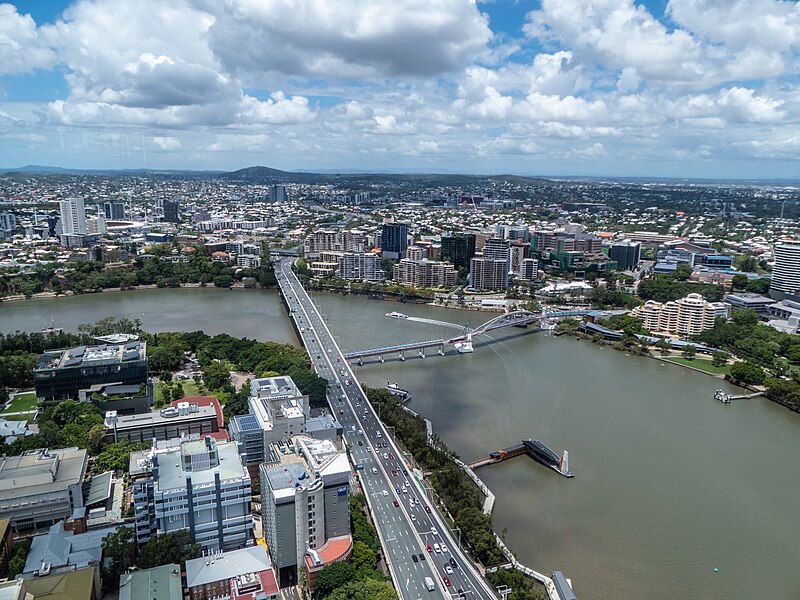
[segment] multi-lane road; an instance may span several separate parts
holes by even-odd
[[[359,472],[363,489],[381,540],[385,559],[400,597],[404,600],[439,598],[496,599],[492,589],[462,552],[435,506],[429,502],[422,482],[410,468],[371,406],[322,317],[291,269],[292,259],[285,258],[278,263],[277,275],[280,287],[316,371],[329,382],[329,401],[345,431],[345,438],[350,447],[353,462],[363,467]],[[427,589],[426,577],[434,582],[434,590]]]

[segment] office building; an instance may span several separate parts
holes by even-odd
[[[785,240],[774,244],[774,263],[772,275],[772,280],[769,292],[770,296],[778,300],[787,299],[800,302],[800,241],[792,240]]]
[[[515,274],[519,274],[523,260],[529,257],[530,244],[519,241],[511,241],[509,247],[509,272]]]
[[[470,287],[476,290],[482,291],[503,290],[508,289],[508,261],[500,259],[496,260],[490,260],[480,256],[476,256],[471,261],[470,274]]]
[[[476,237],[472,234],[456,234],[449,236],[443,236],[441,240],[441,256],[442,260],[449,260],[457,268],[469,269],[470,262],[476,253]]]
[[[164,200],[162,205],[163,211],[163,218],[164,222],[177,223],[180,221],[180,200],[176,198],[171,200]]]
[[[635,317],[643,319],[643,326],[654,333],[665,333],[687,338],[698,334],[708,329],[712,328],[717,317],[728,318],[730,306],[720,302],[708,302],[700,294],[692,293],[681,299],[664,303],[653,301],[648,301],[642,306],[633,309],[630,314]]]
[[[349,504],[351,470],[347,455],[329,440],[315,440],[306,436],[296,436],[285,442],[270,445],[265,463],[260,464],[262,515],[265,539],[277,571],[281,587],[296,584],[299,578],[298,570],[303,568],[305,554],[311,554],[314,564],[319,563],[319,552],[327,556],[331,562],[338,558],[329,554],[331,549],[343,556],[352,552],[352,539],[350,535]]]
[[[762,315],[767,313],[769,307],[777,302],[773,298],[754,293],[742,292],[734,292],[726,295],[724,299],[725,303],[731,306],[732,309],[751,309]]]
[[[132,482],[135,511],[136,540],[141,544],[158,535],[178,531],[188,531],[191,539],[207,552],[229,550],[243,547],[252,540],[253,518],[250,508],[251,496],[251,479],[242,461],[237,444],[232,442],[217,442],[213,437],[192,436],[156,442],[149,451],[131,453],[130,462],[130,478]]]
[[[490,238],[485,241],[482,251],[483,258],[490,261],[503,260],[508,264],[510,264],[510,241],[498,238]]]
[[[385,274],[382,268],[380,256],[370,253],[345,253],[338,257],[337,266],[338,276],[346,280],[354,280],[379,282],[384,280]]]
[[[454,266],[448,262],[435,261],[424,259],[420,260],[402,259],[393,266],[393,279],[401,284],[422,288],[452,288],[457,285],[458,277],[458,272]]]
[[[147,382],[148,364],[145,341],[135,341],[122,344],[111,344],[87,347],[83,346],[64,350],[48,350],[43,353],[34,372],[34,379],[37,397],[51,400],[74,399],[79,398],[79,391],[97,384],[120,384],[141,385]]]
[[[282,185],[271,185],[269,192],[269,200],[272,202],[286,202],[288,198],[286,187]]]
[[[628,240],[616,242],[611,245],[609,251],[609,258],[617,263],[618,269],[624,271],[632,271],[636,269],[640,261],[641,249],[641,243]]]
[[[406,254],[408,245],[408,225],[401,223],[384,223],[381,232],[381,257],[396,260],[406,258]]]
[[[0,518],[10,519],[13,530],[20,531],[48,527],[59,520],[68,519],[75,509],[84,507],[82,487],[87,467],[87,454],[85,449],[68,448],[53,450],[43,449],[28,451],[21,455],[0,458]]]
[[[137,414],[121,415],[113,410],[105,412],[105,424],[107,428],[106,441],[111,442],[127,441],[134,443],[149,442],[153,440],[165,440],[188,435],[213,435],[219,431],[222,418],[218,411],[222,411],[218,404],[211,403],[201,406],[194,402],[181,401],[172,406],[158,410]]]
[[[119,600],[183,600],[183,593],[181,577],[181,565],[172,563],[153,568],[131,571],[121,575],[119,585]]]
[[[239,443],[248,465],[255,465],[264,461],[269,445],[274,442],[288,439],[294,435],[306,432],[306,420],[310,417],[309,397],[303,394],[289,376],[255,379],[250,381],[250,396],[248,400],[249,410],[248,414],[234,416],[229,423],[229,432],[232,440]]]
[[[102,214],[97,216],[86,220],[86,235],[105,235],[107,232],[107,227],[105,218]]]
[[[186,582],[189,600],[277,600],[281,595],[272,565],[266,549],[262,546],[258,545],[186,561]]]

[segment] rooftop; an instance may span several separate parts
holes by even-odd
[[[195,405],[196,409],[191,408],[188,414],[179,415],[177,410],[163,409],[141,414],[125,415],[117,416],[117,422],[116,427],[118,431],[123,431],[129,429],[162,425],[170,422],[179,421],[205,420],[211,418],[218,420],[219,416],[215,407],[210,405],[200,406]]]
[[[37,370],[47,370],[73,367],[125,362],[129,361],[146,359],[146,343],[142,341],[134,341],[123,344],[116,344],[92,346],[80,346],[75,348],[45,351],[41,356]]]
[[[241,549],[212,555],[186,561],[185,566],[187,588],[192,588],[253,573],[272,570],[272,564],[264,546],[257,545]]]
[[[159,567],[127,573],[120,576],[119,600],[182,600],[181,566],[177,564],[168,564]]]
[[[158,477],[156,483],[158,491],[164,491],[186,488],[186,478],[191,477],[193,486],[200,486],[214,483],[214,474],[218,472],[221,481],[249,479],[249,475],[242,464],[240,455],[236,443],[218,443],[207,437],[216,451],[216,464],[212,464],[208,457],[205,440],[194,440],[181,443],[179,449],[172,449],[158,455]],[[185,470],[181,455],[191,455],[191,470]],[[204,465],[204,456],[206,461]]]
[[[36,494],[49,492],[66,488],[81,481],[84,475],[87,459],[86,449],[67,448],[55,450],[44,449],[27,452],[19,456],[3,457],[0,461],[0,509],[10,504],[12,500]]]

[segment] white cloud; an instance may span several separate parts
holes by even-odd
[[[160,149],[166,151],[174,151],[178,150],[182,148],[181,142],[177,138],[170,136],[154,136],[152,139],[153,144]]]
[[[29,14],[22,15],[18,13],[16,7],[11,4],[0,4],[0,75],[24,73],[37,69],[50,68],[56,61],[56,55],[43,38],[34,21]]]
[[[248,96],[244,98],[241,115],[246,122],[274,124],[287,124],[308,122],[315,118],[315,112],[309,109],[309,103],[307,98],[300,96],[294,96],[288,99],[283,92],[279,91],[271,95],[270,99],[263,102]]]
[[[216,141],[208,146],[206,149],[212,152],[250,152],[263,151],[269,149],[271,142],[270,138],[265,134],[222,134],[215,137]]]
[[[331,79],[345,79],[369,77],[432,76],[463,67],[473,55],[483,50],[492,36],[486,19],[471,0],[308,0],[304,2],[289,0],[230,0],[223,4],[211,0],[196,0],[194,4],[215,17],[209,32],[210,46],[228,69],[249,78],[271,73]]]

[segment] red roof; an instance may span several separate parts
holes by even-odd
[[[347,558],[352,550],[352,538],[350,535],[338,536],[340,537],[331,538],[321,547],[316,549],[323,566],[327,565]],[[309,570],[315,569],[310,557],[306,554],[305,559]],[[317,569],[322,567],[318,565]]]
[[[210,396],[189,396],[191,397],[186,397],[173,401],[171,405],[175,408],[179,402],[184,402],[195,403],[199,406],[208,406],[210,405],[214,407],[217,417],[217,423],[220,430],[224,430],[224,417],[223,410],[217,398]],[[226,441],[228,441],[226,435]]]

